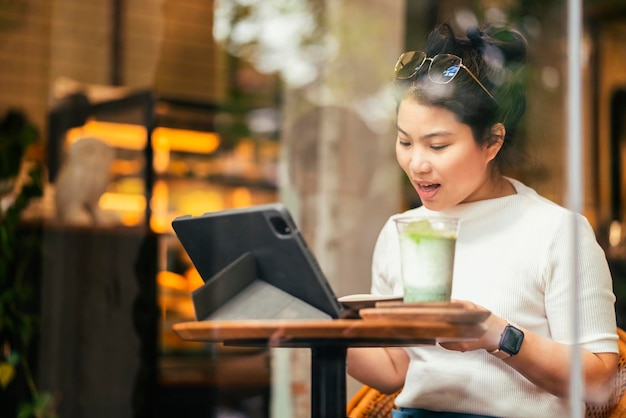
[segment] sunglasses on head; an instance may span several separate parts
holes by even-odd
[[[469,69],[462,63],[462,59],[456,55],[446,54],[438,54],[431,58],[427,57],[426,53],[422,51],[411,51],[401,54],[395,66],[395,78],[402,80],[409,79],[415,76],[423,66],[426,61],[430,61],[428,72],[429,79],[434,83],[445,84],[450,83],[462,68],[472,77],[491,99],[495,100],[493,96],[488,90]]]

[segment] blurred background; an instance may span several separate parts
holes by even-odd
[[[419,204],[395,161],[395,105],[389,89],[393,65],[400,52],[423,48],[424,38],[436,23],[448,22],[462,34],[471,25],[511,25],[526,35],[532,47],[525,76],[528,106],[519,137],[530,160],[512,174],[555,202],[566,205],[567,4],[565,0],[94,0],[0,0],[0,417],[31,417],[306,417],[309,410],[308,353],[295,349],[242,349],[181,341],[170,330],[174,323],[195,319],[189,293],[203,283],[170,229],[173,217],[280,201],[288,206],[337,295],[369,292],[371,252],[379,230],[389,215]],[[583,208],[609,258],[618,300],[616,308],[620,327],[626,298],[626,251],[623,228],[626,191],[626,4],[619,0],[583,0]],[[360,385],[350,381],[349,397]]]

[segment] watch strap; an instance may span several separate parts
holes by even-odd
[[[495,349],[487,352],[490,354],[494,356],[499,359],[504,359],[508,358],[512,356],[511,354],[498,348]]]

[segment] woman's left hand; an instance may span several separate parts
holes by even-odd
[[[508,321],[493,314],[492,314],[483,323],[487,326],[487,330],[478,340],[473,340],[446,342],[440,342],[439,345],[447,349],[462,352],[483,349],[490,351],[497,349],[499,347],[500,337],[504,329],[508,323]],[[485,309],[469,301],[458,300],[454,300],[454,302],[463,304],[466,309]]]

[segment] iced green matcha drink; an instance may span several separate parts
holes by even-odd
[[[446,218],[427,218],[401,217],[395,219],[399,238],[401,257],[401,270],[404,287],[404,302],[450,301],[454,260],[458,223],[456,219]]]

